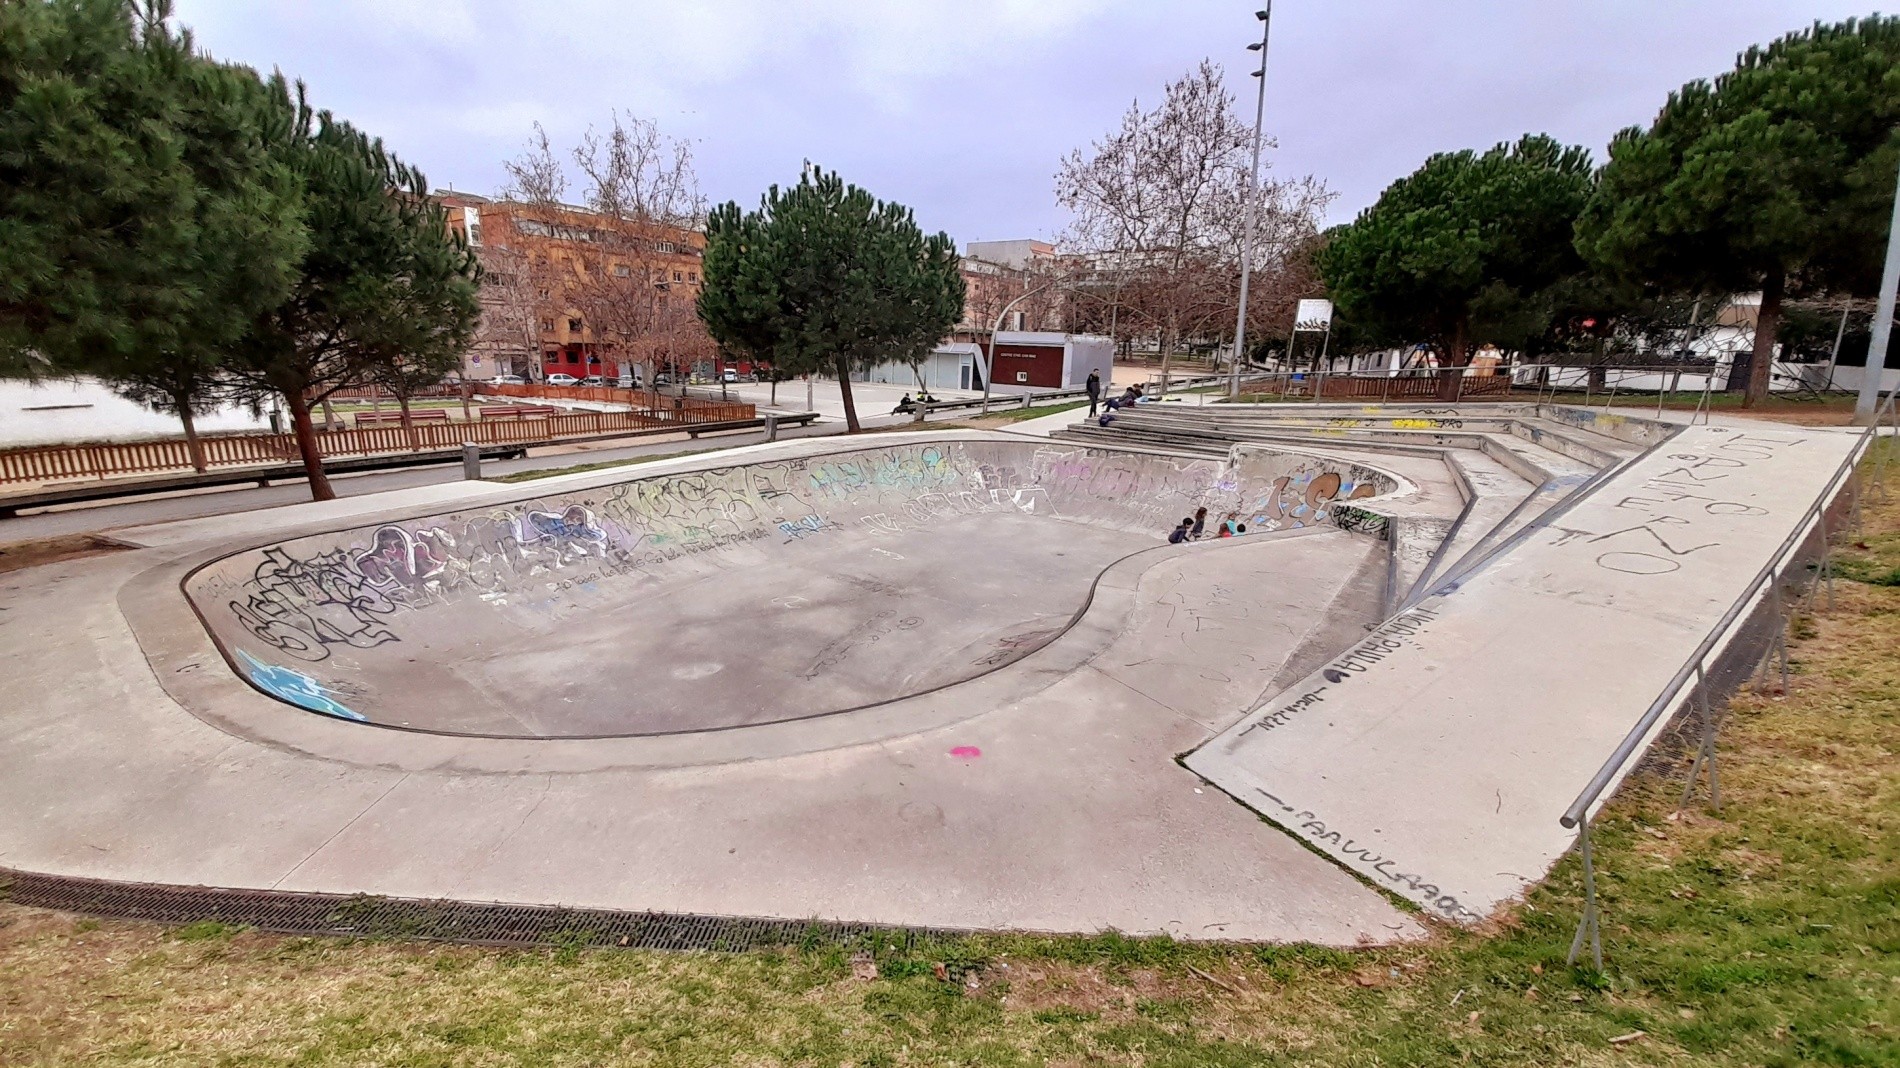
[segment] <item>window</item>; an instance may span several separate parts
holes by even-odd
[[[566,362],[569,364],[579,364],[579,357],[577,353],[573,352],[568,352],[566,355]]]
[[[698,273],[696,270],[687,272],[688,281],[696,284],[699,280]]]
[[[675,282],[679,282],[683,281],[683,273],[677,270],[672,272],[672,280]]]
[[[541,319],[541,329],[546,332],[552,332],[554,329],[554,320],[547,318]]]
[[[570,317],[568,320],[568,328],[570,332],[580,332],[583,328],[583,323],[580,318]]]
[[[623,278],[627,278],[631,276],[631,269],[625,264],[616,264],[614,268],[614,273],[616,277]]]

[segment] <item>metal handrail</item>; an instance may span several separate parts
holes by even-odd
[[[1789,554],[1805,540],[1811,526],[1837,494],[1839,488],[1868,449],[1878,429],[1878,414],[1875,423],[1864,430],[1859,441],[1831,476],[1822,492],[1806,509],[1793,530],[1762,569],[1696,649],[1687,663],[1673,676],[1660,695],[1566,811],[1560,821],[1565,828],[1574,828],[1610,781],[1633,754],[1643,736],[1673,703],[1681,688],[1751,603],[1765,582],[1779,573]],[[1896,394],[1890,394],[1882,412],[1892,411]]]
[[[1701,642],[1559,819],[1564,829],[1578,829],[1578,846],[1584,867],[1586,904],[1568,956],[1573,964],[1587,936],[1598,972],[1603,968],[1595,889],[1594,866],[1589,837],[1590,810],[1643,745],[1643,740],[1669,710],[1675,707],[1685,686],[1693,676],[1703,715],[1703,738],[1684,799],[1685,805],[1706,760],[1710,769],[1712,792],[1717,788],[1714,767],[1714,723],[1708,705],[1707,661],[1710,655],[1750,609],[1765,585],[1770,585],[1779,604],[1779,580],[1791,557],[1817,526],[1822,537],[1822,578],[1832,582],[1826,557],[1829,550],[1826,511],[1879,434],[1882,417],[1893,417],[1899,391],[1891,392],[1857,442],[1769,560]],[[1900,433],[1899,417],[1894,428]]]

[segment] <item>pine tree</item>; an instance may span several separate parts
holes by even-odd
[[[1793,288],[1832,288],[1867,293],[1875,286],[1900,147],[1900,17],[1873,17],[1812,27],[1740,55],[1735,69],[1711,82],[1698,80],[1674,92],[1648,129],[1632,127],[1615,136],[1595,194],[1576,228],[1576,243],[1589,260],[1632,280],[1724,294],[1758,289],[1762,295],[1745,404],[1766,398],[1783,299]]]
[[[860,429],[850,382],[851,373],[890,360],[915,361],[943,339],[961,316],[965,294],[954,241],[946,234],[924,235],[907,207],[883,201],[810,164],[794,188],[771,187],[757,212],[743,212],[732,202],[711,212],[698,312],[715,340],[730,351],[767,359],[777,371],[796,375],[828,366],[839,378],[849,431]]]
[[[299,85],[293,124],[274,147],[301,184],[304,226],[310,243],[288,297],[258,316],[224,365],[238,393],[249,398],[280,397],[287,409],[315,500],[335,497],[323,470],[310,408],[344,386],[373,381],[377,367],[399,362],[444,368],[468,346],[478,318],[478,269],[472,250],[447,225],[441,206],[429,199],[425,176],[387,151],[380,141],[309,105]]]
[[[286,293],[303,243],[294,177],[267,149],[291,119],[287,102],[248,69],[216,64],[196,54],[189,35],[168,29],[169,0],[22,0],[0,4],[0,374],[32,377],[49,372],[93,371],[126,384],[141,398],[169,397],[247,329],[253,315]]]
[[[1439,384],[1441,396],[1451,398],[1474,343],[1488,339],[1487,326],[1518,334],[1522,325],[1498,323],[1485,312],[1526,300],[1583,268],[1569,237],[1591,190],[1591,165],[1585,149],[1563,146],[1545,135],[1532,135],[1480,154],[1468,150],[1432,156],[1416,173],[1393,184],[1350,224],[1332,229],[1318,257],[1319,271],[1344,316],[1376,336],[1429,342],[1439,349],[1447,369]]]

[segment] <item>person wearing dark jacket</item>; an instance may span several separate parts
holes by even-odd
[[[1192,530],[1194,523],[1193,518],[1184,518],[1178,526],[1172,530],[1168,538],[1169,544],[1180,544],[1190,540]]]
[[[1096,416],[1101,392],[1101,380],[1098,371],[1091,370],[1086,380],[1085,386],[1089,399],[1089,417]]]

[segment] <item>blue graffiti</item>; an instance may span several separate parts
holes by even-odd
[[[248,674],[251,681],[266,692],[293,705],[328,715],[360,722],[368,722],[367,717],[334,700],[334,692],[323,687],[314,678],[292,669],[266,664],[241,650],[237,653],[248,665]]]

